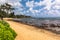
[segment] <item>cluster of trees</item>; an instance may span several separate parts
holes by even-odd
[[[6,3],[2,5],[0,5],[0,18],[2,19],[6,17],[15,18],[21,18],[25,17],[23,18],[27,17],[27,18],[31,16],[19,15],[15,15],[14,12],[11,11],[15,10],[10,4]]]
[[[31,18],[31,16],[21,15],[15,15],[16,18]]]

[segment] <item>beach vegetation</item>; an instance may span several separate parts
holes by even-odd
[[[8,23],[4,21],[0,21],[0,40],[14,40],[16,36],[17,35],[13,29],[11,29],[9,24]]]

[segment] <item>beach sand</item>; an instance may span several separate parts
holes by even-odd
[[[23,24],[17,22],[4,20],[7,21],[10,25],[10,27],[14,30],[16,30],[14,31],[18,34],[17,35],[15,39],[16,40],[60,40],[60,36],[56,34],[46,30],[40,29],[35,28],[35,27]]]

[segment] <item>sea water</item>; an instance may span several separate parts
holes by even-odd
[[[39,29],[42,25],[42,28],[54,31],[60,33],[60,18],[22,18],[18,19],[13,19],[13,20],[21,22],[29,25],[36,26],[36,28],[39,27]]]

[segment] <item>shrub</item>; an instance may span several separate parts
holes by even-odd
[[[7,22],[3,21],[0,21],[0,23],[4,25],[5,26],[9,27],[10,26]]]
[[[8,23],[4,21],[0,21],[0,40],[14,40],[14,39],[16,36],[17,35],[14,30],[11,29]]]

